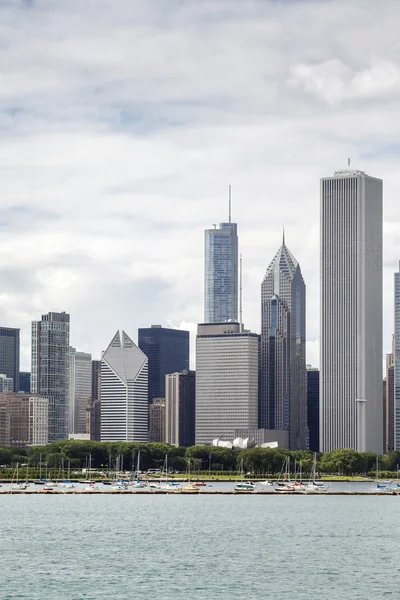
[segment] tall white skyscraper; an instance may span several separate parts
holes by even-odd
[[[211,444],[213,439],[218,437],[232,442],[235,436],[235,430],[241,428],[257,428],[258,420],[258,363],[259,337],[256,333],[241,332],[239,323],[229,323],[225,324],[199,324],[196,346],[196,444]]]
[[[321,180],[321,337],[320,360],[320,451],[328,451],[340,448],[351,448],[382,453],[383,449],[382,372],[382,180],[368,176],[362,171],[345,170]]]
[[[394,278],[394,306],[395,304],[394,318],[395,330],[393,348],[394,370],[394,405],[395,421],[394,426],[395,432],[395,450],[400,450],[400,261],[399,264],[399,272],[395,273]]]
[[[68,430],[69,434],[86,433],[86,419],[87,409],[92,393],[92,361],[91,354],[76,351],[76,349],[71,347],[69,357],[69,409]]]
[[[146,442],[148,430],[148,360],[146,356],[134,343],[124,331],[118,331],[101,358],[101,441],[129,441]]]

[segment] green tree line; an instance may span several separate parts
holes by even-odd
[[[140,467],[142,471],[151,468],[162,468],[166,454],[168,457],[168,467],[178,471],[185,471],[190,458],[191,469],[199,471],[234,471],[238,469],[239,463],[243,459],[244,470],[255,475],[271,474],[276,475],[280,473],[286,458],[290,456],[292,473],[296,464],[305,474],[311,471],[313,456],[310,451],[291,451],[281,448],[274,449],[256,448],[238,451],[210,446],[175,447],[164,443],[142,443],[63,440],[48,445],[24,448],[16,447],[0,447],[0,465],[10,467],[18,463],[28,463],[31,467],[47,464],[49,468],[58,468],[62,463],[66,467],[70,464],[72,469],[87,467],[90,456],[92,469],[113,470],[118,456],[126,471],[136,467],[137,456],[140,449]],[[317,469],[319,473],[344,475],[363,474],[375,471],[377,458],[380,472],[395,472],[400,464],[400,452],[393,451],[387,454],[379,455],[369,452],[360,453],[350,449],[341,449],[330,452],[317,454]]]

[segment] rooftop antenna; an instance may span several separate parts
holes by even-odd
[[[283,226],[283,234],[282,241],[282,245],[285,245],[285,229]]]
[[[229,185],[229,224],[231,224],[231,185]]]
[[[241,334],[243,332],[242,313],[242,254],[240,254],[240,260],[239,281],[239,320],[240,326],[239,330]]]
[[[348,158],[348,170],[350,170],[351,160],[352,159]]]

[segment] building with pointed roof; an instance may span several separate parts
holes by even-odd
[[[282,244],[267,269],[261,289],[262,321],[260,371],[259,428],[289,431],[289,446],[292,450],[308,448],[306,367],[306,345],[305,286],[300,267],[298,263],[286,245],[284,232]]]
[[[146,356],[134,343],[124,331],[117,332],[101,359],[101,441],[129,441],[146,442],[148,427],[148,360]]]

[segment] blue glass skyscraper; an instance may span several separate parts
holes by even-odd
[[[205,285],[204,290],[205,300],[204,323],[218,323],[230,321],[238,322],[238,247],[237,224],[231,222],[229,208],[229,223],[221,223],[212,229],[205,230]]]

